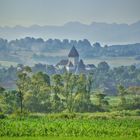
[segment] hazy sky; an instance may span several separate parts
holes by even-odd
[[[62,25],[67,22],[72,21],[78,21],[84,23],[89,24],[94,21],[99,22],[105,22],[110,23],[114,22],[121,23],[132,23],[136,21],[140,20],[140,0],[0,0],[0,26],[10,25],[8,26],[22,25],[27,26],[35,24],[42,25]]]

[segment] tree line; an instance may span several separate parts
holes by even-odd
[[[11,52],[15,54],[16,56],[16,52],[28,51],[39,52],[52,52],[59,51],[64,49],[68,49],[68,50],[74,45],[78,50],[82,57],[87,57],[87,53],[88,55],[88,57],[93,58],[93,57],[106,56],[111,56],[115,57],[120,56],[136,56],[140,55],[140,43],[133,44],[119,45],[107,45],[103,46],[98,42],[94,42],[92,45],[87,39],[79,40],[74,40],[62,39],[64,40],[56,39],[52,39],[44,40],[41,38],[25,37],[25,38],[8,41],[8,40],[1,38],[0,39],[0,51],[4,53],[5,52]],[[13,58],[14,60],[14,57]]]
[[[121,84],[122,85],[127,88],[131,86],[140,86],[140,69],[135,66],[136,65],[126,66],[122,66],[114,68],[112,68],[105,62],[100,62],[95,68],[95,69],[91,71],[93,74],[93,78],[94,80],[93,85],[93,89],[95,90],[100,89],[106,94],[113,95],[117,94],[117,85]],[[0,85],[4,85],[5,88],[12,89],[10,88],[15,89],[16,85],[17,75],[17,71],[19,67],[23,67],[23,65],[17,65],[19,66],[15,67],[12,66],[6,69],[7,68],[1,68],[0,71]],[[30,69],[32,69],[32,73],[38,72],[40,71],[45,73],[49,75],[50,76],[56,74],[55,69],[52,65],[52,68],[50,65],[50,67],[43,64],[36,64]]]
[[[138,87],[133,87],[125,88],[124,86],[120,85],[117,86],[117,94],[116,98],[119,98],[119,102],[113,108],[108,99],[105,93],[100,89],[94,91],[94,79],[95,75],[92,73],[88,75],[81,74],[77,75],[71,73],[57,74],[50,76],[45,73],[41,72],[33,73],[30,67],[27,66],[17,72],[17,76],[18,78],[16,82],[16,86],[17,86],[16,90],[6,90],[1,87],[0,90],[0,112],[8,113],[9,114],[15,112],[23,113],[27,111],[32,112],[50,113],[63,112],[85,112],[106,111],[110,111],[113,109],[121,110],[126,109],[140,109],[140,94],[139,96],[140,88]]]

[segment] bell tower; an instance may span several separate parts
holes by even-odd
[[[72,62],[72,63],[74,66],[76,68],[79,62],[79,54],[75,47],[73,46],[68,55],[69,61]]]

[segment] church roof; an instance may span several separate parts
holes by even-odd
[[[74,73],[78,74],[81,73],[85,73],[85,64],[84,64],[82,59],[81,59],[78,64],[77,69],[76,67],[76,72]]]
[[[78,52],[74,46],[73,46],[68,55],[68,57],[79,57],[79,56]]]
[[[61,65],[66,66],[68,64],[68,60],[63,60],[65,59],[61,60],[58,64],[57,62],[56,66]]]
[[[78,68],[82,68],[83,70],[85,68],[85,64],[84,64],[82,59],[81,59],[78,64]]]

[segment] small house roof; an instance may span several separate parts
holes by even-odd
[[[87,64],[86,68],[87,67],[91,68],[95,68],[97,67],[93,64]]]
[[[68,60],[63,60],[65,59],[61,60],[58,64],[57,62],[56,66],[62,65],[65,66],[68,64]]]

